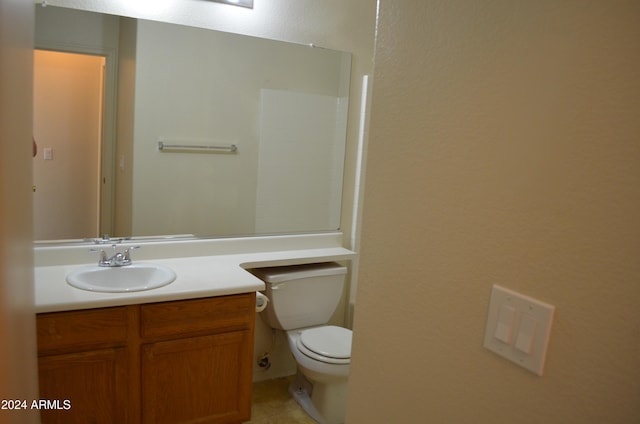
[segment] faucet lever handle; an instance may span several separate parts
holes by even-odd
[[[99,264],[105,263],[108,260],[106,252],[101,248],[90,248],[89,251],[92,252],[99,252]]]
[[[130,255],[131,251],[135,249],[139,249],[141,247],[138,245],[136,246],[131,246],[124,251],[124,257],[125,261],[131,261],[131,259]]]

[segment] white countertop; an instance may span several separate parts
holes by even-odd
[[[35,301],[37,313],[115,306],[217,296],[252,292],[264,289],[264,283],[245,270],[251,268],[328,261],[352,260],[356,253],[341,247],[326,247],[314,249],[302,249],[201,256],[133,260],[140,263],[154,263],[170,267],[177,275],[176,281],[166,286],[144,291],[121,293],[108,293],[87,291],[75,288],[66,283],[66,275],[77,268],[96,263],[35,266]]]

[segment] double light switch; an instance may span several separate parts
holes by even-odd
[[[549,335],[555,307],[540,301],[494,284],[492,291],[485,334],[484,347],[505,358],[537,374],[542,376],[549,338]]]

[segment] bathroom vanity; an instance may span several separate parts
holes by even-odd
[[[146,243],[137,251],[133,262],[162,265],[173,270],[177,277],[171,284],[151,290],[122,293],[91,292],[73,287],[65,282],[65,276],[82,266],[93,265],[86,260],[95,256],[86,246],[68,247],[40,247],[35,250],[35,289],[37,322],[40,399],[48,400],[50,409],[41,409],[42,423],[240,423],[250,419],[254,356],[255,292],[264,289],[264,283],[244,269],[258,267],[353,259],[354,252],[340,247],[340,234],[299,238],[293,237],[264,238],[252,241],[214,240],[179,243]]]

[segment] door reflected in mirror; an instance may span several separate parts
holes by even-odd
[[[101,56],[42,50],[34,50],[34,132],[39,148],[34,158],[33,179],[35,187],[34,198],[34,207],[37,212],[33,230],[39,239],[82,238],[89,234],[97,234],[100,229],[100,161],[102,141],[102,115],[105,58]],[[71,112],[74,119],[68,118]]]
[[[85,136],[76,136],[79,124],[88,123],[84,113],[96,115],[86,107],[66,106],[73,90],[55,82],[61,92],[54,96],[53,113],[38,105],[48,96],[40,83],[35,84],[34,134],[40,150],[34,159],[36,194],[36,240],[94,238],[106,233],[119,237],[185,234],[210,237],[326,231],[339,229],[351,59],[348,53],[197,28],[48,6],[36,8],[36,49],[88,55],[105,61],[98,121],[98,143]],[[237,150],[183,149],[159,150],[158,141],[177,146],[237,146]],[[71,181],[95,188],[93,197],[82,194],[70,185]],[[36,62],[35,76],[51,77],[53,72]],[[79,164],[69,165],[72,157],[83,157]],[[92,172],[80,177],[82,166]],[[77,213],[52,214],[66,209]],[[53,154],[45,161],[44,149]],[[88,146],[97,145],[95,154]]]

